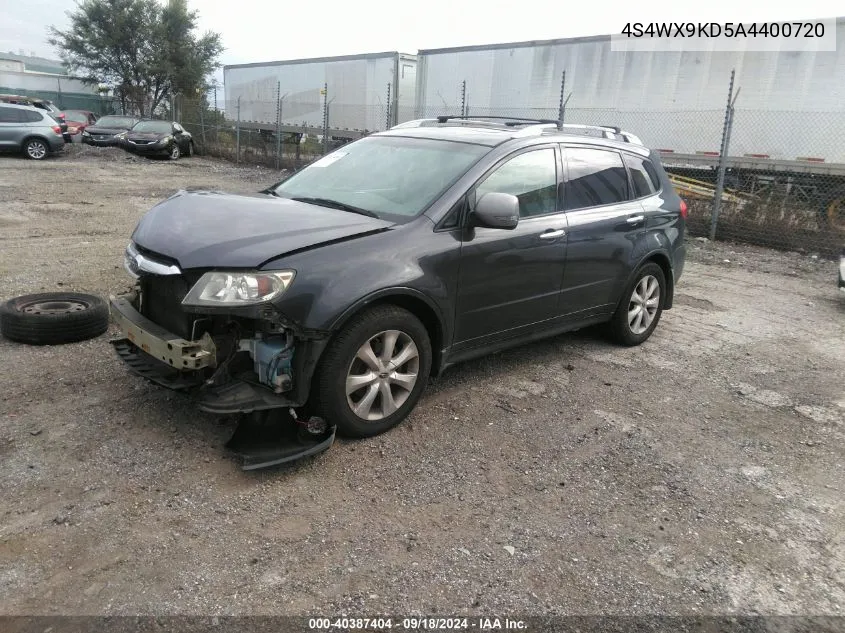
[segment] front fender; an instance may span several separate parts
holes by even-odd
[[[440,308],[436,302],[422,292],[416,289],[408,287],[391,287],[378,290],[363,297],[341,312],[331,321],[331,325],[327,329],[331,331],[335,331],[341,328],[345,322],[355,314],[369,306],[381,300],[391,297],[410,297],[421,301],[427,305],[436,316],[436,317],[442,329],[445,322]]]

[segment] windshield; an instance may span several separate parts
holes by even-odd
[[[130,129],[136,122],[136,120],[128,117],[110,116],[105,116],[96,121],[96,125],[100,127],[109,127]]]
[[[65,119],[76,122],[87,122],[88,118],[87,113],[79,111],[71,110],[67,110],[65,113]]]
[[[490,148],[471,144],[425,139],[374,136],[366,138],[343,147],[323,157],[281,183],[273,190],[276,195],[288,198],[316,198],[332,200],[381,215],[416,216],[425,209],[487,152]]]
[[[152,121],[142,121],[136,124],[132,129],[133,132],[155,133],[170,134],[172,131],[172,123],[165,121]]]

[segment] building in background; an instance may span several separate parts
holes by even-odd
[[[92,111],[101,114],[112,112],[112,100],[99,94],[97,86],[82,81],[69,75],[62,62],[20,53],[8,53],[0,52],[0,94],[11,94],[35,97],[51,101],[62,109],[75,109]]]

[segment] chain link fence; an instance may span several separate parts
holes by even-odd
[[[280,169],[294,169],[346,143],[414,118],[429,118],[444,114],[557,120],[562,110],[564,122],[600,126],[617,126],[638,136],[647,147],[658,150],[675,188],[691,208],[688,223],[691,237],[732,240],[835,258],[845,245],[845,116],[838,112],[779,112],[741,109],[732,83],[725,86],[728,101],[726,107],[699,111],[560,108],[559,103],[544,107],[480,107],[472,104],[464,81],[448,100],[390,113],[389,99],[372,106],[334,103],[325,88],[294,95],[281,93],[276,100],[249,101],[238,99],[217,103],[211,94],[197,99],[178,99],[174,106],[176,117],[192,133],[198,153]]]

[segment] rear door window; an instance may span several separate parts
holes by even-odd
[[[659,191],[660,187],[656,172],[653,166],[649,160],[641,157],[625,154],[625,161],[630,173],[634,191],[634,196],[638,198],[651,195]]]
[[[622,203],[630,199],[627,172],[620,154],[614,151],[591,148],[575,147],[566,147],[567,181],[564,190],[564,205],[566,210],[571,210]]]

